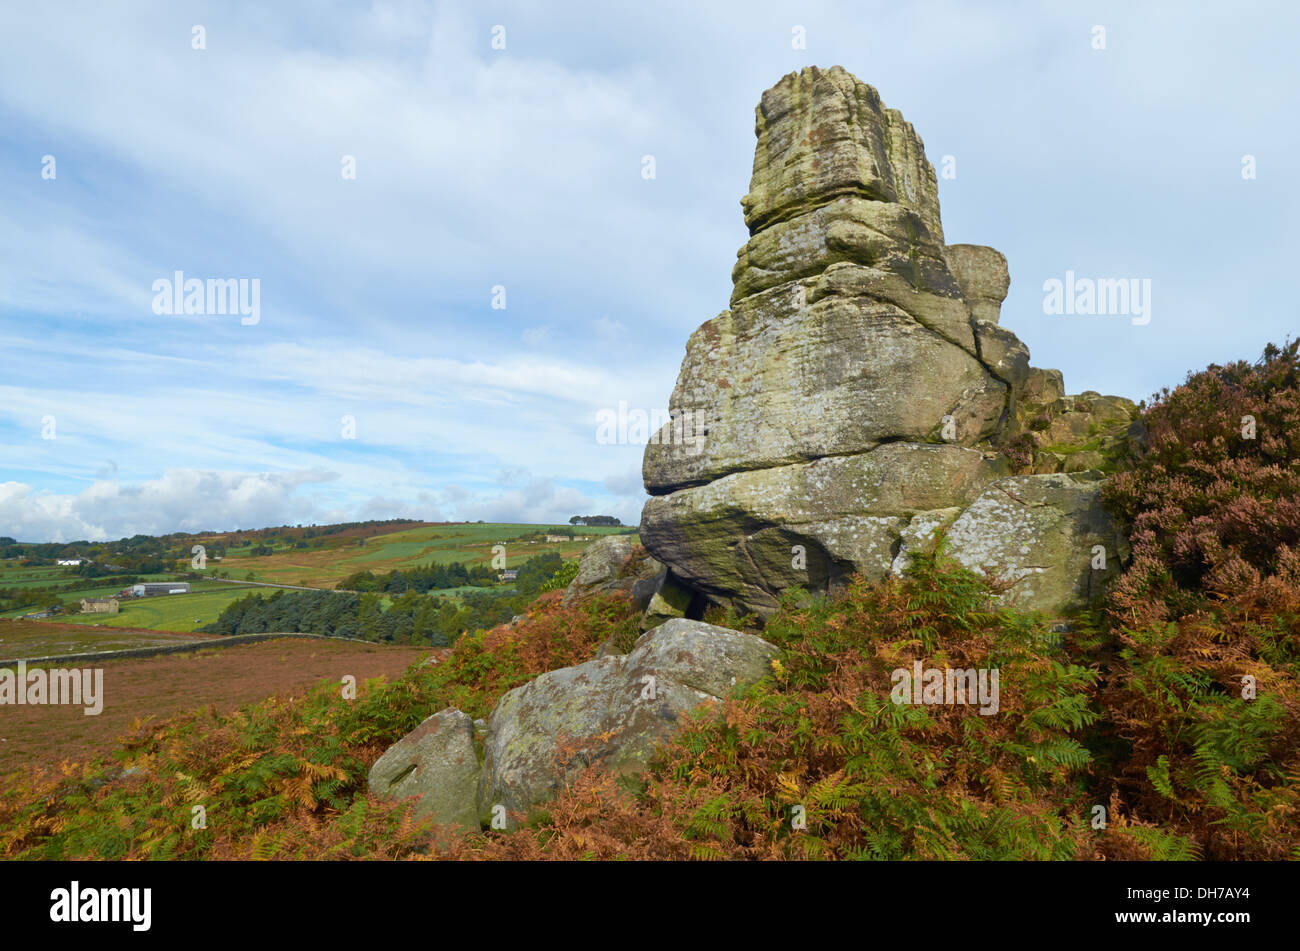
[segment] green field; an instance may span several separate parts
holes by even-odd
[[[0,561],[0,588],[44,588],[83,581],[67,568],[41,568],[23,567],[16,561]],[[169,574],[145,574],[137,576],[146,581],[166,580],[173,576]],[[93,584],[96,579],[84,579],[86,584]]]
[[[468,565],[491,563],[494,544],[506,545],[506,565],[515,568],[536,555],[552,550],[565,558],[577,557],[594,538],[628,531],[626,527],[596,527],[575,529],[581,534],[572,542],[555,543],[511,541],[520,535],[537,530],[554,532],[571,526],[486,523],[485,524],[424,525],[366,538],[363,545],[354,540],[331,539],[327,547],[301,549],[282,548],[269,555],[252,556],[246,548],[228,549],[222,561],[209,561],[209,569],[221,572],[234,579],[331,588],[350,574],[366,570],[378,573],[405,568],[457,562]]]
[[[166,631],[189,632],[213,621],[227,605],[253,591],[267,590],[240,586],[216,584],[213,588],[198,589],[187,594],[123,600],[118,614],[87,614],[59,615],[57,620],[68,623],[93,624],[109,627],[126,627]]]
[[[486,524],[418,528],[369,539],[362,553],[350,559],[355,571],[367,568],[369,563],[394,560],[400,563],[394,567],[413,567],[458,562],[468,565],[492,561],[494,545],[505,544],[507,565],[514,567],[544,551],[555,551],[566,557],[579,554],[595,536],[614,533],[626,529],[584,529],[585,538],[580,536],[571,542],[553,543],[511,541],[518,536],[538,528],[534,525]],[[560,526],[548,526],[553,532]]]
[[[379,574],[398,569],[457,562],[470,566],[491,564],[495,545],[504,544],[507,567],[517,567],[540,554],[553,551],[566,559],[577,558],[596,537],[627,532],[627,527],[576,527],[577,539],[563,542],[519,541],[518,537],[536,531],[557,533],[571,526],[486,523],[467,523],[447,525],[421,525],[361,539],[329,536],[304,548],[280,545],[270,555],[252,556],[249,545],[226,549],[224,559],[209,558],[206,571],[231,579],[332,589],[353,572],[370,571]],[[119,614],[62,614],[36,623],[56,622],[117,628],[136,628],[187,633],[215,620],[225,606],[255,590],[270,596],[272,590],[213,581],[191,581],[191,594],[122,600]],[[15,561],[0,562],[0,588],[48,587],[78,581],[63,568],[24,567]],[[74,603],[82,598],[114,597],[124,586],[87,579],[82,587],[52,593],[61,603]],[[454,599],[481,588],[469,586],[429,592]],[[40,609],[32,606],[0,613],[0,618],[17,618]],[[170,580],[174,575],[145,575],[144,580]]]
[[[42,567],[24,567],[16,560],[0,561],[0,587],[32,588],[49,586],[74,580],[75,576],[70,575],[68,568]]]
[[[124,585],[97,585],[93,579],[86,582],[86,586],[70,591],[58,591],[54,596],[65,602],[77,601],[83,598],[101,598],[115,596],[123,589]],[[26,607],[19,610],[6,612],[0,617],[18,617],[22,615],[40,609],[33,607]]]
[[[264,589],[214,582],[191,583],[191,593],[136,599],[121,599],[119,612],[115,614],[60,614],[43,621],[183,632],[189,632],[214,620],[225,606],[253,591],[271,591]],[[65,601],[75,601],[81,598],[106,597],[118,594],[120,587],[83,589],[59,595]],[[18,618],[37,609],[29,607],[0,615],[5,618]]]

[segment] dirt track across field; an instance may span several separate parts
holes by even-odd
[[[56,763],[63,759],[81,760],[112,749],[134,720],[151,715],[159,720],[175,713],[214,704],[222,711],[273,695],[298,693],[324,680],[340,681],[344,675],[353,675],[358,683],[381,674],[393,679],[413,663],[432,653],[430,648],[396,647],[337,641],[283,639],[255,644],[146,658],[113,660],[103,663],[103,713],[86,716],[82,707],[58,706],[0,705],[0,773],[27,763]]]

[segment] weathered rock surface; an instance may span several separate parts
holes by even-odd
[[[553,796],[576,771],[595,765],[617,774],[641,771],[656,747],[678,728],[680,719],[696,706],[723,698],[733,686],[751,684],[766,674],[778,648],[757,637],[694,621],[674,618],[642,635],[629,655],[603,657],[577,666],[549,672],[503,696],[490,717],[477,799],[480,816],[487,822],[495,805],[503,805],[508,814],[524,815]]]
[[[648,550],[664,552],[672,561],[674,574],[718,603],[744,610],[768,611],[776,607],[776,593],[794,583],[821,590],[858,571],[878,579],[891,569],[900,535],[917,513],[969,504],[987,482],[1009,473],[1005,458],[953,445],[891,442],[868,453],[822,458],[809,463],[732,474],[709,484],[650,499],[642,515],[642,539]]]
[[[577,574],[566,589],[563,600],[567,605],[579,596],[616,592],[629,594],[639,610],[644,610],[657,587],[665,569],[659,562],[646,556],[642,546],[631,535],[612,535],[590,543],[581,555]]]
[[[814,297],[838,292],[842,296],[869,290],[880,300],[895,303],[919,323],[969,351],[974,351],[968,308],[947,263],[942,245],[924,232],[918,215],[901,205],[841,197],[823,207],[755,234],[740,252],[733,273],[733,308],[753,294],[803,278],[816,278],[831,265],[845,265],[853,278],[820,287]]]
[[[986,320],[976,319],[973,324],[981,360],[992,373],[1011,387],[1011,397],[1013,406],[1030,375],[1028,348],[1011,332]]]
[[[378,797],[398,799],[419,796],[413,811],[417,816],[431,816],[437,823],[471,829],[478,829],[478,816],[475,801],[479,771],[479,762],[475,748],[475,721],[459,710],[449,708],[431,716],[386,751],[372,766],[368,778],[369,791]]]
[[[951,507],[923,512],[913,517],[901,531],[897,553],[890,566],[891,574],[902,575],[911,564],[915,555],[933,546],[939,532],[944,531],[960,516],[963,510],[959,507]]]
[[[791,73],[764,94],[756,114],[753,178],[742,204],[751,238],[737,253],[730,307],[692,334],[669,406],[675,421],[646,447],[642,472],[650,499],[642,514],[641,537],[646,549],[685,586],[736,610],[769,613],[786,586],[831,587],[853,571],[875,577],[903,569],[940,530],[992,531],[986,520],[964,517],[989,484],[1018,472],[1080,470],[1111,461],[1109,432],[1130,422],[1132,404],[1117,397],[1066,397],[1059,371],[1032,369],[1026,345],[998,322],[1010,281],[1006,258],[991,247],[944,243],[935,172],[914,129],[869,86],[838,67]],[[1063,610],[1081,604],[1095,588],[1057,580],[1026,587],[1029,606]],[[1084,543],[1094,529],[1093,509],[1066,493],[1039,513],[1059,512],[1058,533]],[[1061,572],[1072,572],[1076,554],[1053,548]],[[1040,552],[1045,529],[1028,549]],[[686,419],[693,438],[681,438]]]
[[[1014,583],[1006,597],[1020,605],[1055,615],[1095,596],[1128,556],[1128,545],[1116,524],[1100,503],[1098,473],[1076,475],[1054,474],[1011,477],[994,482],[953,522],[947,533],[948,552],[967,567]]]
[[[953,420],[952,443],[969,446],[996,434],[1001,424],[1009,388],[973,355],[928,329],[896,305],[865,297],[828,296],[792,310],[789,286],[748,298],[734,309],[705,324],[691,338],[669,411],[690,413],[704,421],[705,438],[692,443],[665,441],[647,446],[642,472],[651,495],[711,481],[739,471],[777,467],[833,455],[864,452],[888,441],[940,442],[946,416]]]
[[[579,588],[586,588],[614,579],[624,563],[633,552],[637,542],[630,536],[616,535],[600,539],[589,544],[580,557],[578,573],[571,584]]]
[[[992,248],[965,244],[948,245],[946,250],[949,264],[969,306],[972,318],[998,324],[1001,305],[1005,299],[1010,283],[1008,264],[1004,255]]]
[[[670,571],[665,570],[660,576],[643,614],[641,628],[644,632],[671,619],[686,617],[694,598],[694,592],[676,579]]]
[[[1092,390],[1073,396],[1064,396],[1055,380],[1041,377],[1028,383],[1036,392],[1027,389],[1021,396],[1016,408],[1016,428],[1028,435],[1033,447],[1033,470],[1034,474],[1081,471],[1092,468],[1110,472],[1131,452],[1134,442],[1142,439],[1141,424],[1136,422],[1139,412],[1133,402],[1122,397],[1102,395]]]
[[[926,228],[941,237],[938,213],[937,178],[913,129],[897,110],[885,109],[876,90],[837,66],[825,71],[814,67],[790,74],[764,93],[756,112],[754,173],[748,194],[741,201],[750,233],[824,205],[829,199],[842,195],[902,204],[920,216]]]

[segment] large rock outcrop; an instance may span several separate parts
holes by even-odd
[[[1026,546],[1032,559],[1064,558],[1054,582],[1025,587],[1024,605],[1054,613],[1077,607],[1097,588],[1072,577],[1077,551],[1042,547],[1047,536],[1079,546],[1111,531],[1097,520],[1097,481],[1071,480],[1071,488],[1018,482],[1013,491],[1034,499],[1039,520],[1059,528],[1027,542],[967,515],[999,480],[1043,478],[1108,458],[1101,452],[1070,464],[1048,440],[1060,436],[1092,452],[1130,421],[1132,404],[1117,397],[1068,398],[1053,389],[1061,374],[1030,367],[1028,348],[998,321],[1010,280],[1006,257],[988,247],[944,243],[936,175],[911,124],[882,104],[876,90],[837,67],[791,73],[763,95],[756,114],[757,143],[750,191],[741,201],[750,238],[737,254],[730,307],[692,334],[669,406],[674,420],[646,448],[642,474],[650,496],[640,523],[642,543],[678,582],[721,605],[766,614],[787,586],[832,587],[855,571],[876,577],[905,568],[911,552],[951,527],[957,557],[980,569],[1010,565]]]

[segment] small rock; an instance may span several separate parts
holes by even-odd
[[[480,765],[474,743],[474,721],[460,710],[449,708],[429,717],[385,752],[373,765],[369,774],[370,793],[383,798],[396,799],[419,796],[413,812],[418,816],[430,816],[439,824],[471,830],[479,828],[475,800]]]

